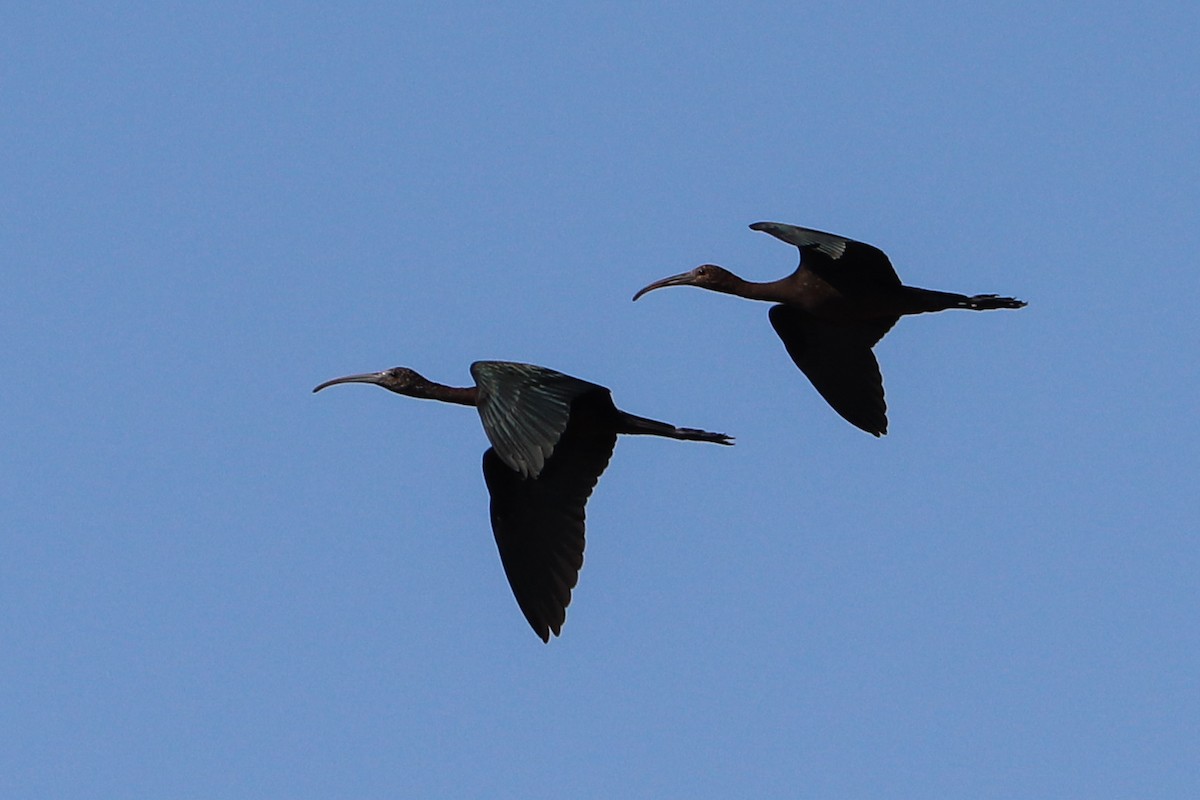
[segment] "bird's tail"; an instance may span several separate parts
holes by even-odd
[[[968,295],[903,286],[902,291],[902,313],[913,314],[938,311],[949,309],[985,310],[1004,309],[1017,309],[1025,306],[1026,302],[1010,297],[1006,297],[993,294]]]
[[[636,416],[622,411],[618,411],[620,419],[619,433],[638,435],[655,435],[679,440],[702,441],[726,445],[733,445],[733,438],[727,435],[691,428],[680,428],[667,423]]]

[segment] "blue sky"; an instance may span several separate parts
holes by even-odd
[[[601,4],[582,9],[551,5],[116,4],[13,7],[0,14],[1,360],[0,605],[2,613],[0,793],[7,797],[813,797],[1195,797],[1200,790],[1200,555],[1196,535],[1200,166],[1199,13],[1191,4]],[[642,438],[623,440],[589,505],[588,556],[562,638],[543,646],[520,618],[494,551],[479,460],[486,443],[475,413],[356,386],[311,396],[320,380],[404,364],[445,383],[467,384],[469,362],[487,357],[540,363],[608,386],[627,411],[737,435],[735,449]],[[839,420],[790,364],[760,305],[683,288],[629,300],[644,283],[710,261],[763,281],[793,270],[797,252],[745,226],[763,218],[831,230],[885,248],[906,283],[951,291],[1012,293],[1031,302],[1022,312],[947,313],[903,320],[877,348],[888,392],[890,435],[878,441]]]

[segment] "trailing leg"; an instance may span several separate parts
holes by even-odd
[[[619,410],[617,411],[619,422],[618,433],[637,435],[653,435],[680,440],[703,441],[728,445],[733,444],[732,438],[724,434],[711,432],[692,428],[680,428],[667,423],[640,417]]]
[[[954,293],[923,289],[915,287],[903,286],[901,290],[901,314],[915,314],[940,311],[950,309],[984,310],[1005,309],[1016,309],[1026,306],[1025,302],[1013,298],[990,294],[985,294],[970,296]]]

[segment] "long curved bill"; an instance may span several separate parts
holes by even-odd
[[[338,378],[327,381],[319,385],[312,390],[314,394],[330,386],[347,383],[359,383],[378,384],[383,374],[379,372],[373,373],[364,373],[351,375]]]
[[[653,290],[669,286],[690,285],[693,277],[692,272],[686,272],[656,281],[640,289],[633,297],[633,301],[637,301],[640,297]]]

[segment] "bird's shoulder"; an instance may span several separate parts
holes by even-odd
[[[471,363],[470,370],[480,388],[499,389],[508,386],[536,386],[556,395],[572,396],[595,390],[608,391],[607,388],[555,370],[537,365],[506,361],[482,360]]]
[[[886,254],[876,246],[824,231],[776,222],[758,222],[749,226],[752,230],[764,232],[798,248],[802,255],[801,268],[807,267],[819,272],[834,270],[856,271],[872,281],[892,285],[900,285],[900,280]]]

